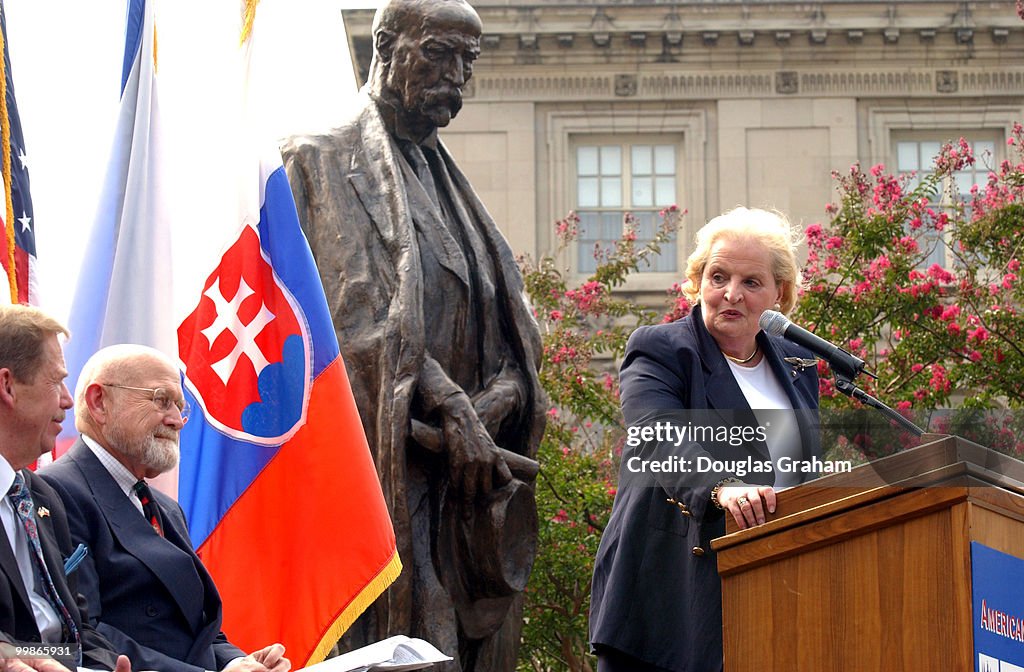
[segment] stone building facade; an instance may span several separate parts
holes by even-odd
[[[1004,159],[1009,128],[1024,117],[1024,26],[1012,0],[986,2],[805,0],[531,0],[474,0],[484,24],[483,47],[462,113],[442,134],[516,251],[535,255],[555,249],[553,223],[572,209],[581,213],[584,239],[563,261],[582,274],[592,267],[592,245],[619,233],[624,210],[638,214],[642,239],[661,206],[675,203],[689,211],[676,242],[654,269],[635,275],[628,288],[640,291],[662,291],[681,276],[694,231],[709,218],[738,204],[780,209],[802,226],[821,219],[833,192],[832,171],[846,171],[853,162],[909,170],[926,170],[940,142],[965,136],[984,157],[976,170],[957,177],[963,189],[985,178],[987,166]],[[358,80],[363,81],[369,60],[371,10],[343,11]]]

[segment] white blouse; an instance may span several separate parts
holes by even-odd
[[[764,356],[756,366],[748,367],[740,366],[726,359],[738,384],[760,425],[766,427],[767,446],[775,469],[775,477],[774,488],[779,489],[794,486],[800,483],[800,474],[787,470],[780,470],[778,465],[781,458],[802,460],[802,448],[799,429],[795,414],[780,411],[791,411],[793,406],[780,383],[771,370]]]

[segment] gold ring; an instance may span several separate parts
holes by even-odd
[[[749,504],[749,501],[747,497],[741,497],[737,499],[738,503],[741,507],[744,505]]]

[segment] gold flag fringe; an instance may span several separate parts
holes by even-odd
[[[243,0],[243,23],[240,38],[240,46],[245,44],[251,35],[256,11],[256,6],[260,0]]]
[[[346,606],[327,630],[307,661],[298,667],[305,667],[323,661],[336,643],[361,613],[367,609],[398,577],[403,569],[397,549],[382,569],[354,599]]]
[[[7,86],[6,60],[0,56],[0,150],[3,154],[2,159],[2,174],[4,185],[6,213],[5,222],[5,235],[7,243],[7,273],[12,304],[18,304],[18,291],[16,271],[14,215],[13,211],[11,169],[11,150],[10,127],[6,98]],[[0,54],[6,51],[6,44],[2,33],[0,33]],[[4,11],[1,4],[0,11]]]

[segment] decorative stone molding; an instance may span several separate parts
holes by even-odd
[[[508,99],[525,100],[595,98],[614,96],[613,78],[611,74],[598,76],[583,75],[491,76],[476,74],[470,83],[475,83],[477,98],[482,101]]]
[[[697,59],[717,59],[738,50],[739,58],[785,70],[817,69],[825,58],[830,63],[854,63],[863,68],[929,68],[955,70],[963,64],[985,68],[1003,68],[1006,64],[1024,62],[1024,25],[1016,15],[1012,1],[966,2],[959,0],[606,0],[472,0],[484,23],[484,54],[477,68],[514,69],[525,65],[587,71],[607,65],[639,71],[667,62],[695,63]],[[342,10],[351,50],[361,76],[370,57],[369,31],[374,11],[368,9]]]
[[[579,136],[621,134],[652,134],[681,136],[682,160],[678,167],[681,183],[677,197],[679,204],[685,204],[689,211],[677,236],[677,258],[682,264],[695,229],[705,221],[704,196],[706,192],[706,149],[708,130],[707,114],[703,108],[679,108],[666,109],[550,110],[541,114],[546,131],[547,173],[550,177],[548,208],[551,218],[562,217],[572,207],[573,179],[572,141]],[[677,273],[644,273],[631,276],[624,289],[628,291],[659,291],[679,278]],[[541,249],[556,249],[558,244],[554,237],[554,227],[547,227],[548,240],[541,240]],[[576,269],[575,246],[567,251],[561,261]]]
[[[612,9],[619,8],[624,4],[664,5],[681,6],[691,6],[698,9],[717,9],[728,5],[750,7],[793,7],[800,10],[812,5],[816,10],[826,13],[832,8],[844,6],[870,3],[859,3],[855,0],[824,0],[812,4],[806,0],[632,0],[632,3],[626,3],[622,0],[531,0],[529,5],[543,8],[605,7]],[[918,8],[923,5],[950,6],[954,8],[963,3],[950,0],[887,0],[887,4],[896,7],[905,7]],[[510,4],[508,0],[474,0],[473,4],[477,8],[504,7]]]
[[[567,75],[563,72],[540,72],[520,75],[478,72],[472,81],[476,88],[474,95],[481,101],[510,100],[550,101],[555,100],[609,100],[626,96],[649,100],[680,99],[711,99],[784,96],[814,97],[825,96],[891,97],[939,95],[961,97],[983,95],[1024,95],[1024,66],[997,70],[982,68],[964,68],[952,70],[938,70],[922,68],[881,71],[811,71],[807,70],[699,72],[665,68],[650,68],[638,74],[625,74],[613,72]]]
[[[615,76],[615,96],[626,97],[635,96],[637,93],[637,78],[635,74],[620,74]]]
[[[777,94],[794,94],[799,92],[799,73],[792,71],[780,71],[775,73],[775,89]]]
[[[959,79],[957,71],[947,70],[940,70],[935,72],[936,86],[936,92],[941,93],[956,93],[959,89]]]
[[[856,72],[817,72],[801,73],[801,93],[808,95],[893,95],[928,94],[932,93],[932,71]]]
[[[970,94],[988,94],[997,92],[1008,93],[1019,93],[1024,92],[1024,70],[1019,69],[1012,71],[1008,70],[1002,71],[977,70],[961,71],[959,83],[961,93]]]
[[[701,73],[641,75],[640,96],[656,98],[670,97],[689,98],[745,97],[751,94],[766,95],[774,92],[774,73],[763,73],[737,72],[714,74]]]
[[[919,103],[899,106],[875,105],[867,108],[867,129],[871,164],[889,163],[892,146],[892,136],[894,132],[913,130],[918,131],[926,130],[947,131],[951,129],[971,130],[998,129],[1005,138],[1010,136],[1014,122],[1020,119],[1023,111],[1020,105],[992,104],[970,104],[957,102],[947,107]]]

